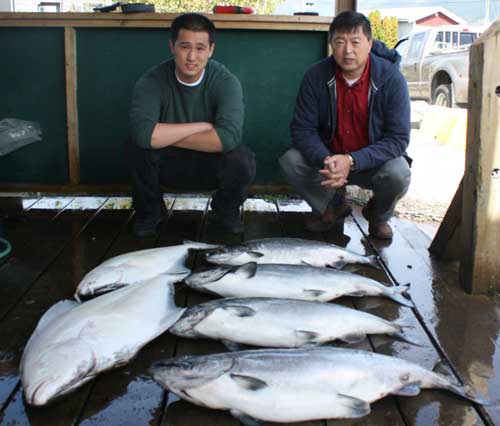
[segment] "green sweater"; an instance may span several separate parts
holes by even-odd
[[[178,82],[175,73],[175,62],[171,59],[154,67],[145,73],[136,83],[133,93],[130,111],[130,133],[133,140],[140,148],[151,148],[151,137],[156,123],[172,123],[209,122],[213,124],[223,146],[223,151],[230,151],[241,143],[244,114],[243,96],[240,82],[225,66],[211,59],[205,69],[205,74],[200,84],[194,87],[185,86]]]

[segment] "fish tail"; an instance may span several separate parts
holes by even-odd
[[[407,336],[404,333],[400,332],[394,332],[396,333],[392,333],[392,337],[396,338],[398,340],[411,344],[415,346],[421,347],[425,346],[422,343]]]
[[[491,402],[476,393],[470,386],[466,385],[456,385],[448,382],[444,388],[472,402],[482,405],[490,405]]]
[[[378,255],[368,255],[370,256],[366,256],[367,261],[366,264],[374,268],[375,269],[382,270],[382,268],[379,261],[380,259]]]
[[[408,283],[398,286],[391,287],[391,292],[387,295],[389,298],[402,305],[413,308],[415,307],[414,303],[408,298],[403,295],[408,295],[410,283]]]

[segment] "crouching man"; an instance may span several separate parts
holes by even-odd
[[[243,231],[239,210],[247,196],[247,190],[255,175],[255,155],[241,142],[244,117],[243,95],[240,82],[225,66],[211,59],[215,46],[214,39],[215,27],[209,19],[200,14],[191,13],[178,16],[172,23],[170,45],[173,58],[150,69],[137,82],[133,92],[130,113],[130,142],[127,148],[128,165],[132,176],[133,194],[133,207],[137,211],[132,233],[139,237],[153,236],[165,210],[160,184],[179,189],[195,190],[217,189],[211,203],[217,221],[228,232],[239,233]]]
[[[352,211],[345,199],[345,185],[355,185],[373,191],[373,195],[362,213],[369,222],[369,232],[372,237],[387,240],[392,239],[393,234],[388,222],[393,213],[397,201],[405,195],[409,187],[411,175],[408,158],[405,152],[409,143],[410,129],[410,104],[407,84],[399,69],[400,55],[394,50],[389,49],[382,43],[372,39],[370,22],[364,15],[352,11],[340,13],[330,25],[329,38],[333,55],[312,66],[304,76],[297,99],[291,129],[293,147],[281,157],[280,164],[288,181],[302,196],[311,207],[313,212],[306,220],[306,228],[311,231],[327,231]]]

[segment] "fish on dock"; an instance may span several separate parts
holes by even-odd
[[[75,296],[77,300],[88,298],[121,288],[128,285],[146,280],[160,274],[185,274],[191,272],[185,265],[190,249],[205,249],[219,247],[215,245],[200,242],[185,241],[184,244],[137,251],[123,254],[109,259],[87,273],[80,282],[76,290]]]
[[[197,356],[184,356],[157,362],[150,369],[153,378],[167,390],[194,404],[214,409],[227,410],[245,425],[254,426],[264,421],[284,423],[339,418],[360,418],[370,413],[370,404],[388,395],[414,396],[419,394],[421,389],[434,388],[447,390],[479,404],[486,403],[482,399],[475,397],[471,390],[416,364],[393,357],[364,351],[322,347],[311,349],[268,349]]]
[[[347,264],[361,264],[380,269],[377,256],[373,255],[367,256],[362,255],[333,244],[318,241],[295,238],[266,238],[244,242],[239,245],[221,247],[208,252],[204,257],[208,262],[217,264],[240,265],[250,262],[255,262],[261,264],[288,264],[307,265],[319,267],[330,267],[341,269]]]
[[[334,304],[289,299],[267,298],[225,298],[211,301],[190,307],[168,331],[181,337],[196,338],[208,338],[220,340],[231,350],[240,350],[239,345],[249,345],[272,348],[293,348],[323,344],[338,339],[348,343],[355,343],[361,341],[369,334],[387,334],[411,343],[415,343],[401,333],[401,325],[362,311]]]
[[[54,305],[43,315],[25,348],[20,365],[21,380],[26,400],[30,405],[42,406],[84,384],[101,372],[128,363],[143,346],[164,332],[181,316],[185,309],[175,306],[173,284],[168,276],[161,275],[142,283],[115,291],[83,303],[67,300],[62,301]]]
[[[250,262],[240,266],[223,265],[192,273],[182,281],[196,290],[219,295],[223,297],[272,297],[327,302],[343,296],[361,297],[366,296],[379,296],[388,298],[404,306],[413,307],[413,302],[402,295],[407,293],[409,285],[395,286],[386,286],[375,280],[353,273],[327,268],[319,268],[305,265],[261,264]]]

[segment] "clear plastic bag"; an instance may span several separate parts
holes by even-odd
[[[0,156],[5,155],[26,145],[43,140],[42,139],[42,131],[40,125],[37,123],[18,119],[9,118],[0,120]]]

